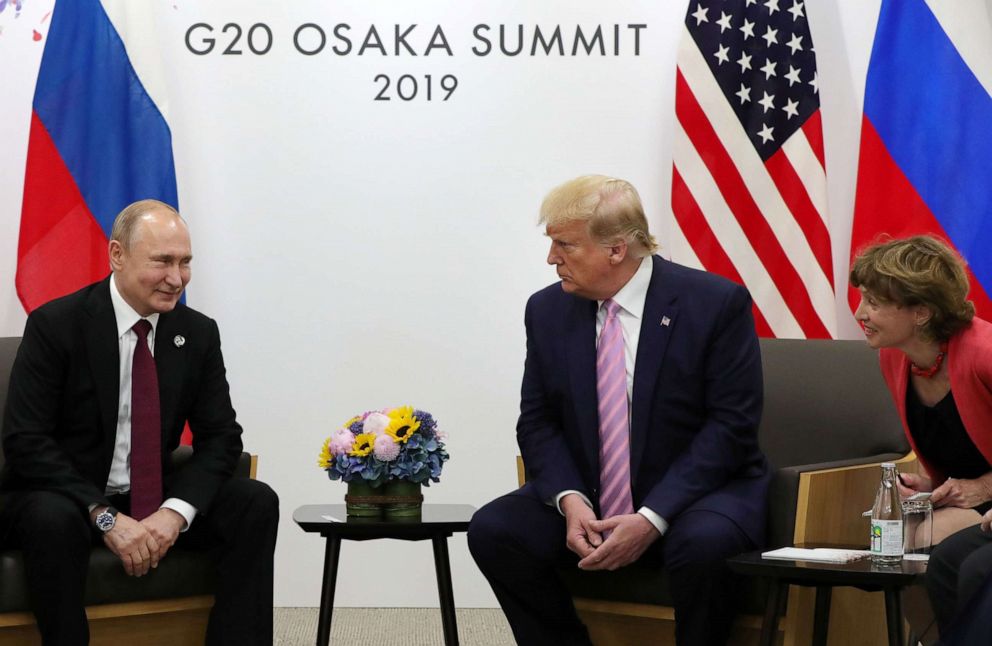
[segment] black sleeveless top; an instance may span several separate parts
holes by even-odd
[[[975,479],[989,472],[992,468],[971,440],[960,417],[951,391],[933,407],[927,407],[920,400],[910,382],[907,386],[906,413],[908,426],[920,455],[925,455],[928,461],[948,477],[959,479]],[[992,507],[992,500],[973,508],[982,515]]]

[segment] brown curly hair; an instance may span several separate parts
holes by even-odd
[[[963,259],[945,242],[929,235],[920,235],[902,239],[894,239],[876,243],[862,250],[853,263],[850,274],[850,284],[857,288],[863,288],[880,300],[902,306],[922,305],[929,308],[932,315],[920,330],[925,339],[944,342],[957,332],[969,325],[975,313],[974,304],[967,299],[969,284]]]

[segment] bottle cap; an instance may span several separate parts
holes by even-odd
[[[881,463],[881,468],[895,468],[896,464],[893,462],[883,462],[885,463]]]

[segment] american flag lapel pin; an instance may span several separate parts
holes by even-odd
[[[670,326],[670,322],[671,322],[670,318],[664,315],[661,321],[661,325],[666,327]]]

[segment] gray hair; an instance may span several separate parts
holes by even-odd
[[[141,217],[155,211],[164,210],[173,214],[185,224],[185,220],[180,215],[176,209],[166,203],[153,199],[143,199],[126,206],[116,217],[112,229],[110,239],[118,241],[125,250],[129,250],[136,239],[137,225]]]

